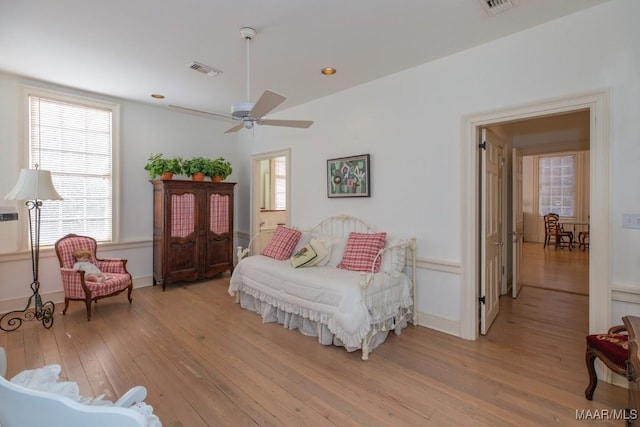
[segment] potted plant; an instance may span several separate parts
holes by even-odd
[[[211,176],[212,180],[217,182],[222,181],[228,177],[232,172],[232,166],[228,161],[221,157],[211,161],[209,172],[206,172],[208,176]]]
[[[183,172],[188,175],[190,175],[194,181],[202,181],[207,174],[210,168],[211,160],[203,157],[194,157],[194,158],[187,160],[183,162]]]
[[[179,174],[183,172],[183,167],[182,165],[183,161],[181,157],[169,158],[171,159],[164,158],[162,152],[157,154],[151,154],[148,159],[148,161],[144,168],[144,169],[148,171],[151,179],[153,179],[157,176],[161,176],[161,179],[172,179],[173,174]]]

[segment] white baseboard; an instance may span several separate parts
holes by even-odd
[[[460,337],[460,321],[458,320],[450,319],[433,315],[428,313],[418,312],[416,325],[426,327],[432,329],[458,337]]]

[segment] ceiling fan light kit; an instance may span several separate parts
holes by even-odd
[[[243,122],[230,128],[224,133],[229,133],[238,131],[243,128],[252,129],[254,124],[302,128],[307,128],[313,124],[313,121],[297,120],[269,120],[263,119],[266,115],[286,100],[286,97],[273,91],[265,90],[256,103],[248,101],[234,103],[231,107],[231,117],[235,120]],[[250,27],[242,27],[240,31],[241,36],[246,42],[247,70],[247,100],[251,98],[250,89],[250,44],[257,34],[256,30]]]

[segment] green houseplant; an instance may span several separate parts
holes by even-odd
[[[195,157],[188,160],[183,161],[183,172],[188,175],[192,176],[192,180],[203,180],[206,175],[208,175],[208,171],[210,170],[211,160],[203,157]]]
[[[228,161],[221,157],[220,157],[212,161],[211,162],[209,171],[205,173],[213,178],[211,180],[217,181],[221,181],[226,179],[232,172],[232,166]],[[219,176],[219,179],[215,178]]]
[[[183,159],[180,157],[168,158],[164,158],[162,153],[152,154],[149,157],[144,169],[148,171],[151,179],[153,179],[157,176],[161,176],[164,179],[171,179],[173,174],[179,174],[183,172]]]

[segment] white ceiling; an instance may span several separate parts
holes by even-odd
[[[266,88],[289,97],[280,109],[288,108],[451,54],[609,0],[511,0],[515,7],[490,17],[482,7],[481,0],[183,0],[57,0],[0,0],[0,70],[91,92],[167,106],[171,104],[199,110],[227,114],[232,103],[246,100],[246,76],[245,43],[238,32],[241,27],[250,26],[259,32],[252,44],[251,100],[255,101]],[[186,67],[192,61],[197,61],[224,71],[218,77],[209,77]],[[339,70],[334,76],[323,76],[319,70],[327,65]],[[164,94],[165,99],[157,102],[149,96],[153,93]]]

